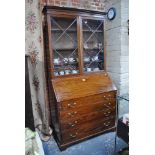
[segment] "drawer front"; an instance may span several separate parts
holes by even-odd
[[[95,112],[100,114],[101,113],[106,115],[104,116],[108,116],[108,112],[110,114],[114,111],[116,111],[116,102],[112,101],[114,102],[106,102],[108,103],[103,102],[91,104],[89,106],[85,106],[72,109],[69,109],[64,111],[60,111],[60,118],[62,121],[69,120],[74,120],[78,118],[81,118],[83,116],[88,115]]]
[[[112,118],[116,116],[116,111],[114,110],[109,110],[108,108],[108,110],[97,112],[93,112],[89,114],[85,114],[84,116],[76,118],[77,117],[70,119],[62,119],[60,120],[61,126],[61,130],[63,131],[69,129],[75,128],[80,125],[84,123],[86,123],[98,120],[103,120],[101,121],[108,119],[112,117]]]
[[[113,92],[107,92],[105,93],[92,96],[85,97],[83,98],[77,99],[66,101],[60,103],[60,110],[63,110],[76,109],[77,107],[90,106],[91,104],[104,102],[104,103],[108,104],[112,102],[112,103],[115,102],[116,102],[116,95],[115,91],[111,91]]]
[[[112,118],[107,120],[101,121],[96,121],[83,124],[82,125],[77,127],[78,128],[71,129],[64,132],[62,132],[62,139],[64,143],[69,142],[71,142],[79,139],[82,138],[93,135],[93,134],[109,129],[115,126],[115,118]]]

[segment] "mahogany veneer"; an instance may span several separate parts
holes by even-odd
[[[56,99],[54,104],[57,108],[57,121],[59,132],[55,135],[59,135],[58,143],[61,149],[66,148],[68,145],[73,144],[82,139],[85,139],[93,136],[99,133],[103,133],[104,132],[115,128],[116,108],[116,88],[111,81],[108,75],[104,73],[98,73],[83,75],[83,76],[60,78],[52,79],[52,85]]]
[[[109,76],[106,72],[105,59],[105,49],[103,49],[104,42],[97,42],[97,38],[96,40],[91,40],[90,44],[88,49],[86,49],[84,43],[84,39],[91,38],[91,33],[99,38],[103,41],[103,33],[104,17],[100,12],[80,11],[72,9],[64,9],[52,8],[48,7],[44,9],[45,16],[44,31],[45,57],[45,65],[48,89],[51,117],[51,126],[53,127],[54,133],[55,138],[61,150],[62,150],[71,145],[91,137],[107,132],[114,131],[116,127],[115,123],[117,113],[116,112],[117,106],[116,101],[116,97],[117,91],[115,86]],[[77,41],[75,45],[77,57],[76,58],[77,62],[71,63],[69,67],[73,67],[72,71],[65,68],[69,65],[66,63],[63,65],[65,59],[61,60],[61,63],[56,65],[53,61],[57,63],[58,57],[66,57],[67,53],[66,44],[67,40],[63,38],[64,34],[72,36]],[[61,33],[62,28],[66,23],[65,19],[69,21],[72,19],[75,20],[73,25],[69,30],[69,27]],[[99,25],[101,25],[100,29],[94,28],[97,30],[90,31],[86,25],[91,23],[95,25],[95,21]],[[94,54],[89,63],[84,61],[84,55],[89,51],[89,55]],[[94,57],[98,53],[98,60],[100,57],[100,62],[95,62]],[[90,68],[87,69],[87,63],[92,67],[92,72],[89,72]],[[68,38],[67,48],[72,45]],[[90,51],[89,48],[93,45],[93,41],[95,42],[94,46]],[[64,39],[64,43],[59,41],[59,38],[63,39]],[[77,74],[73,74],[76,68],[78,70]],[[100,47],[96,49],[96,42]],[[62,20],[65,23],[62,26]],[[58,37],[57,41],[54,37]],[[55,42],[53,45],[53,40],[56,40]],[[68,50],[72,50],[72,46]],[[62,75],[62,73],[66,73],[66,75]],[[63,49],[60,45],[65,47]],[[95,68],[98,66],[99,70]]]

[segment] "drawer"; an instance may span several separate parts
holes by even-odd
[[[72,109],[69,109],[64,111],[60,111],[60,119],[62,119],[62,121],[65,120],[72,120],[77,118],[81,118],[82,116],[91,114],[92,113],[96,112],[96,114],[99,113],[103,113],[103,114],[107,112],[107,111],[111,113],[112,112],[116,110],[116,102],[112,101],[114,102],[107,102],[109,103],[102,102],[94,104],[90,104],[89,106],[85,106]],[[106,115],[108,115],[107,113]]]
[[[89,136],[90,136],[99,132],[101,132],[105,130],[109,129],[115,126],[115,118],[111,118],[113,119],[109,119],[105,121],[106,120],[102,121],[96,121],[83,124],[80,126],[79,126],[76,128],[64,131],[63,133],[62,131],[62,138],[63,142],[71,142],[79,139],[82,138]]]
[[[76,118],[70,119],[62,119],[60,120],[61,126],[61,130],[63,131],[69,129],[75,128],[80,125],[84,123],[87,123],[91,121],[102,120],[104,120],[115,117],[116,115],[116,110],[105,110],[107,111],[93,112],[89,114],[85,114],[84,116]]]
[[[77,108],[77,107],[90,106],[91,104],[104,102],[104,103],[108,104],[112,102],[116,102],[116,95],[115,91],[111,91],[113,92],[108,92],[101,94],[90,96],[77,99],[71,100],[60,102],[60,110],[64,110],[73,109]]]

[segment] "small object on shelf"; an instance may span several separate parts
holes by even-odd
[[[99,43],[95,42],[97,43],[94,43],[94,47],[96,50],[99,46]]]
[[[67,75],[70,74],[70,70],[65,70],[65,74]]]
[[[77,74],[79,72],[76,70],[72,70],[73,75],[74,74]]]
[[[54,60],[54,64],[59,64],[59,58],[55,58]]]
[[[88,49],[88,46],[86,42],[84,45],[84,49]]]
[[[89,62],[90,60],[90,58],[88,57],[84,57],[84,62]]]
[[[60,75],[64,75],[64,71],[60,71],[59,73]]]
[[[104,61],[104,55],[102,51],[100,51],[100,53],[98,55],[98,59]]]
[[[55,77],[56,76],[59,76],[59,73],[58,72],[54,72]]]
[[[98,61],[98,56],[96,56],[92,58],[92,61]]]
[[[75,62],[75,59],[73,57],[69,57],[71,58],[68,58],[69,62]]]
[[[84,23],[87,24],[87,20],[85,20]]]
[[[94,68],[93,72],[94,71],[99,71],[99,68]]]
[[[87,72],[91,72],[93,70],[90,68],[86,68]]]
[[[98,43],[98,48],[101,49],[102,47],[102,43]]]
[[[90,41],[88,42],[87,43],[87,48],[85,49],[93,49],[95,44],[94,41]]]
[[[68,63],[68,58],[64,58],[63,61],[64,63]]]

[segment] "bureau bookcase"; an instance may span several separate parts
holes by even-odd
[[[45,57],[45,66],[48,90],[51,118],[51,125],[54,131],[54,135],[60,149],[62,150],[71,145],[91,137],[107,132],[115,130],[116,126],[116,111],[117,107],[116,100],[117,91],[115,86],[106,71],[106,64],[105,57],[106,55],[104,47],[104,14],[96,11],[87,11],[67,8],[47,7],[44,10],[44,16],[45,20],[44,25],[44,35]]]

